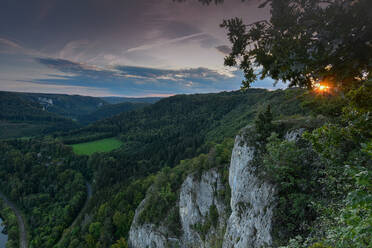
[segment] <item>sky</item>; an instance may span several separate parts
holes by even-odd
[[[224,18],[241,17],[248,23],[269,18],[269,9],[258,9],[259,0],[253,0],[243,3],[239,0],[226,0],[224,4],[204,6],[196,0],[190,0],[180,3],[169,0],[0,0],[0,90],[9,91],[75,94],[97,96],[128,96],[135,97],[158,96],[167,96],[178,94],[205,93],[236,90],[240,88],[243,77],[241,71],[223,66],[223,59],[230,47],[225,30],[218,26]],[[284,85],[273,86],[273,80],[267,79],[254,83],[253,87],[273,89]]]

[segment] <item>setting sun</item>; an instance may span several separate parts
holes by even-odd
[[[321,83],[317,83],[314,88],[315,91],[320,92],[329,92],[331,88],[329,85]]]

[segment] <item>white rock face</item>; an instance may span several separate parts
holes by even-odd
[[[168,247],[167,244],[174,243],[179,243],[178,239],[173,237],[168,237],[169,232],[166,228],[161,226],[157,226],[154,224],[147,224],[139,225],[138,220],[140,214],[143,210],[146,201],[146,197],[138,207],[136,211],[135,216],[130,229],[129,236],[129,246],[135,248],[155,248]]]
[[[153,224],[147,224],[139,225],[138,220],[140,214],[143,210],[146,200],[143,200],[137,209],[129,234],[129,243],[131,248],[142,248],[147,247],[151,248],[180,247],[209,247],[208,243],[218,235],[222,236],[224,235],[218,232],[222,230],[222,226],[226,223],[225,206],[222,201],[218,199],[217,195],[219,190],[223,189],[219,173],[213,169],[203,173],[199,178],[196,174],[189,175],[183,183],[180,190],[180,195],[178,204],[181,223],[183,233],[181,237],[168,237],[170,231],[164,225],[157,226]],[[206,222],[211,205],[215,205],[219,214],[217,227],[211,227],[204,238],[192,227],[198,223],[202,225]]]
[[[217,237],[221,229],[222,231],[226,218],[226,208],[222,200],[218,199],[217,195],[219,191],[225,189],[221,182],[220,175],[216,170],[213,169],[203,173],[199,180],[195,174],[188,176],[182,185],[180,192],[179,210],[183,231],[182,242],[184,247],[209,247],[209,242]],[[207,221],[209,212],[212,205],[216,206],[219,217],[218,218],[218,225],[215,227],[212,226],[204,238],[192,227],[196,224],[203,224]]]
[[[39,103],[45,105],[53,105],[53,100],[48,98],[40,97],[38,97]]]
[[[273,243],[271,234],[274,203],[275,187],[263,181],[256,176],[255,167],[252,162],[254,153],[254,148],[248,146],[242,135],[236,137],[234,148],[232,154],[229,175],[229,182],[231,189],[231,205],[232,213],[227,223],[227,227],[223,244],[223,248],[256,248],[269,246]]]
[[[130,233],[130,239],[131,247],[166,247],[167,240],[163,234],[152,224],[145,224],[141,226],[136,228],[131,228]]]

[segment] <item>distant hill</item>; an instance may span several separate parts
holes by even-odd
[[[149,103],[140,103],[125,102],[121,103],[104,105],[95,111],[87,115],[81,116],[79,118],[79,122],[83,123],[81,124],[86,124],[90,123],[110,117],[114,116],[121,113],[130,111],[144,107],[150,105]]]
[[[113,104],[128,102],[133,103],[149,103],[151,104],[156,102],[162,99],[162,97],[153,97],[137,98],[119,97],[102,97],[100,98],[107,102]]]
[[[59,130],[67,130],[78,127],[77,123],[72,120],[51,112],[45,111],[45,107],[41,104],[19,93],[5,92],[0,92],[0,138],[7,138],[31,136],[42,134]]]
[[[95,97],[75,95],[53,94],[29,93],[15,93],[32,101],[43,106],[43,109],[49,112],[53,113],[69,118],[73,119],[78,120],[80,116],[87,115],[97,110],[103,106],[108,105],[109,103],[100,98]]]
[[[42,135],[58,131],[66,131],[78,128],[95,121],[107,118],[128,111],[144,107],[150,103],[141,102],[129,102],[116,104],[112,104],[100,98],[96,97],[74,95],[54,94],[33,93],[3,92],[0,91],[0,138],[12,138]],[[150,102],[152,100],[147,99],[143,100]]]

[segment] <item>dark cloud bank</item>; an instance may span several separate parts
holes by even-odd
[[[49,79],[34,79],[33,83],[49,84],[74,86],[78,86],[110,89],[112,93],[119,91],[126,95],[136,95],[157,94],[161,95],[185,93],[212,92],[216,92],[224,90],[233,90],[238,88],[241,82],[241,73],[237,71],[230,74],[226,74],[206,68],[199,68],[175,70],[171,70],[130,66],[116,66],[111,69],[100,68],[70,61],[69,60],[48,58],[37,58],[38,62],[52,69],[57,70],[66,74],[65,76],[51,74]]]

